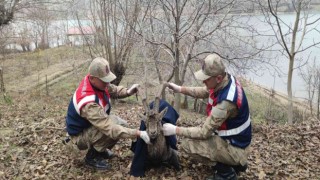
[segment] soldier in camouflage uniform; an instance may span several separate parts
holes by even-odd
[[[89,166],[99,170],[105,170],[110,169],[110,165],[104,160],[111,157],[110,150],[117,142],[121,138],[132,138],[141,137],[147,144],[151,143],[146,131],[140,131],[136,129],[131,129],[123,126],[127,122],[110,114],[111,107],[110,98],[122,98],[130,96],[137,92],[138,84],[135,84],[129,89],[123,87],[110,84],[116,77],[110,70],[109,64],[105,59],[98,57],[92,61],[89,67],[89,74],[84,77],[71,99],[68,109],[66,120],[66,129],[71,138],[71,141],[81,150],[89,149],[86,155],[85,160],[86,164]]]
[[[239,82],[231,75],[225,72],[225,67],[220,57],[215,54],[210,54],[205,59],[202,66],[202,69],[195,73],[195,77],[204,83],[206,87],[187,87],[179,86],[173,83],[168,83],[168,87],[175,92],[182,93],[197,98],[208,98],[207,115],[206,119],[201,127],[179,127],[167,123],[163,125],[163,131],[165,135],[177,135],[187,137],[181,144],[181,149],[187,153],[193,158],[203,163],[209,164],[213,166],[215,171],[210,179],[237,179],[237,172],[245,170],[247,166],[248,148],[251,142],[251,124],[248,103],[244,91]]]

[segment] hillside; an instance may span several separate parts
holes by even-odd
[[[127,179],[132,155],[130,150],[131,140],[121,140],[113,149],[117,156],[109,161],[112,165],[112,171],[100,172],[89,169],[84,166],[83,158],[86,152],[75,149],[70,143],[65,146],[62,142],[66,134],[64,124],[67,106],[75,88],[82,76],[86,74],[88,68],[84,65],[77,68],[77,73],[69,73],[67,78],[61,79],[48,88],[48,96],[46,89],[32,88],[23,93],[7,91],[11,101],[6,103],[1,97],[0,104],[0,179]],[[279,123],[270,122],[266,123],[258,123],[253,117],[253,137],[249,159],[249,167],[246,173],[240,174],[240,179],[320,179],[320,169],[319,165],[320,159],[320,121],[311,118],[290,126]],[[182,168],[180,172],[164,167],[147,171],[145,179],[203,179],[211,173],[210,167],[200,164],[191,162],[184,154],[179,152]],[[137,101],[135,97],[116,101],[113,105],[113,113],[128,121],[130,127],[135,128],[139,126],[138,112],[142,113],[141,98]],[[203,121],[203,116],[190,110],[182,110],[178,125],[189,126],[199,126]],[[267,101],[252,95],[251,108],[258,101]],[[19,84],[31,84],[26,77],[19,79]],[[139,77],[125,77],[123,84],[126,84],[128,78],[135,79]],[[256,110],[252,110],[252,114],[258,119]],[[12,80],[11,85],[18,82]],[[82,57],[83,61],[88,58]],[[34,75],[30,72],[29,76]]]

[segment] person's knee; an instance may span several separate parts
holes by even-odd
[[[76,144],[79,150],[84,150],[88,149],[89,145],[87,143],[80,141],[78,141],[77,144]]]
[[[193,149],[190,147],[194,146],[194,143],[189,139],[186,138],[182,140],[180,144],[181,150],[182,150],[187,153],[191,153],[191,149]]]

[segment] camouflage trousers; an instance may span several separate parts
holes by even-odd
[[[87,129],[86,129],[80,134],[76,136],[71,136],[71,140],[73,144],[74,144],[81,150],[85,150],[92,146],[98,151],[101,152],[105,151],[106,149],[110,149],[114,147],[114,146],[118,141],[118,139],[113,139],[107,136],[97,129],[96,127],[92,126]]]
[[[181,146],[181,150],[188,154],[192,160],[203,163],[208,165],[213,166],[218,162],[225,164],[232,165],[245,165],[247,162],[249,148],[243,149],[233,146],[227,141],[218,136],[213,136],[208,139],[204,140],[194,139],[186,139],[182,140]]]

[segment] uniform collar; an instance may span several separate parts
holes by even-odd
[[[214,93],[216,94],[222,89],[228,85],[229,81],[230,77],[229,79],[229,75],[227,72],[221,83],[218,84],[214,89]]]

